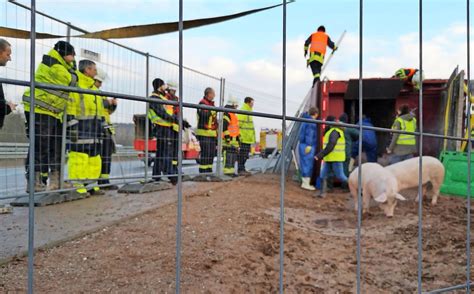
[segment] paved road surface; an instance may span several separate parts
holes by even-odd
[[[26,184],[24,170],[23,166],[14,166],[0,169],[0,197],[0,203],[7,203],[11,200],[6,201],[1,199],[5,197],[11,197],[25,193]],[[111,177],[142,177],[144,174],[144,163],[137,160],[125,160],[121,161],[116,161],[112,163]],[[195,175],[199,173],[198,165],[193,161],[187,160],[183,162],[183,172],[187,175]],[[268,159],[256,158],[249,159],[246,169],[263,168]],[[126,180],[115,180],[117,184]],[[151,175],[151,168],[149,168],[149,175]]]
[[[35,247],[43,246],[47,244],[53,244],[58,241],[77,237],[84,233],[102,228],[115,222],[176,201],[177,197],[177,189],[172,189],[158,192],[142,194],[119,194],[114,191],[107,191],[106,195],[50,206],[35,208]],[[12,214],[0,215],[0,261],[26,251],[28,231],[28,207],[15,207]],[[211,190],[220,185],[225,185],[225,183],[215,183],[183,182],[183,193],[201,193]],[[8,174],[12,181],[8,182],[13,189],[21,190],[23,186],[23,170],[19,168],[8,168],[7,172],[2,170],[2,176]],[[143,163],[137,162],[121,162],[127,174],[140,173],[143,169]],[[255,158],[249,160],[248,169],[264,166],[266,160]],[[185,173],[189,174],[198,172],[198,166],[194,164],[186,164]],[[119,163],[114,163],[114,175],[117,173]],[[19,185],[14,187],[15,181]]]

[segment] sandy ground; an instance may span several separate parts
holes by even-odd
[[[183,211],[182,282],[182,293],[273,293],[278,290],[279,208],[279,176],[259,175],[216,185],[203,192],[196,192],[191,188],[185,189],[186,198]],[[126,293],[172,293],[175,288],[175,245],[176,205],[172,203],[81,238],[38,253],[35,260],[35,284],[37,293],[92,293],[103,292]],[[315,199],[312,192],[301,191],[294,182],[288,182],[286,193],[285,258],[285,288],[287,293],[354,293],[356,283],[356,241],[355,237],[356,219],[348,193],[333,193],[325,199]],[[413,193],[405,193],[411,200],[398,205],[394,219],[387,219],[377,207],[372,208],[372,215],[363,220],[362,259],[362,288],[365,293],[414,293],[417,286],[417,207],[413,200]],[[423,291],[464,283],[465,278],[466,212],[464,199],[441,197],[437,207],[425,206],[423,224]],[[24,292],[26,283],[26,259],[19,258],[0,268],[0,292]]]

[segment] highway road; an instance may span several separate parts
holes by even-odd
[[[6,167],[0,169],[0,203],[9,203],[10,201],[2,200],[1,198],[10,197],[25,193],[26,183],[25,178],[24,167],[20,165]],[[113,162],[112,165],[111,178],[136,177],[143,177],[145,167],[143,162],[138,160],[133,160],[126,158]],[[195,161],[185,160],[183,163],[183,171],[185,175],[196,175],[199,171],[198,166]],[[268,159],[263,159],[259,157],[253,157],[247,163],[247,169],[260,169],[264,167]],[[127,180],[120,179],[122,180],[112,180],[116,183],[120,183]],[[149,167],[149,174],[150,176],[152,171]]]

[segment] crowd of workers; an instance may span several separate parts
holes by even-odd
[[[347,188],[348,177],[353,168],[355,160],[359,155],[358,152],[359,140],[362,140],[362,150],[366,155],[367,162],[378,162],[378,151],[377,139],[375,131],[371,129],[364,129],[361,135],[361,137],[357,128],[352,128],[339,126],[327,125],[323,132],[323,145],[320,151],[317,152],[318,144],[317,140],[318,136],[317,124],[304,122],[302,125],[299,136],[299,163],[302,180],[301,188],[309,190],[317,189],[310,183],[315,183],[316,178],[311,179],[313,172],[313,167],[318,165],[318,161],[323,161],[321,170],[319,177],[321,180],[321,187],[318,197],[325,197],[328,190],[329,178],[333,176],[341,182],[341,186]],[[389,163],[393,164],[413,157],[417,150],[415,136],[410,134],[393,133],[390,143],[385,152],[389,155]],[[398,111],[398,115],[392,125],[392,129],[408,132],[415,132],[417,127],[417,122],[415,117],[408,105],[402,105]],[[302,117],[310,119],[318,119],[319,112],[317,108],[313,107]],[[364,126],[373,127],[370,119],[364,115],[360,123]],[[342,123],[348,123],[348,115],[344,113],[339,116],[338,121]],[[336,118],[330,115],[324,120],[328,122],[336,122]]]
[[[59,41],[42,59],[35,73],[35,82],[74,87],[98,93],[82,93],[40,88],[35,88],[34,109],[31,105],[31,92],[29,88],[22,94],[26,120],[27,136],[30,128],[34,128],[34,169],[30,171],[28,162],[33,148],[29,149],[25,165],[27,182],[31,171],[34,175],[34,190],[37,192],[70,188],[81,195],[92,194],[100,195],[104,193],[99,186],[106,189],[117,189],[118,187],[109,183],[112,155],[116,149],[113,138],[115,130],[109,116],[117,109],[117,99],[103,97],[99,90],[102,85],[107,79],[107,74],[97,67],[95,62],[85,59],[78,62],[76,67],[74,47],[69,42]],[[161,181],[165,175],[173,185],[177,183],[177,157],[181,149],[178,145],[179,127],[179,107],[150,101],[147,116],[152,124],[152,129],[157,141],[157,149],[153,167],[153,181]],[[248,175],[244,165],[249,157],[250,146],[255,143],[255,131],[252,116],[225,112],[223,116],[223,133],[224,173],[229,176]],[[199,173],[206,177],[213,172],[213,160],[217,153],[218,131],[217,111],[198,108],[196,134],[200,144]],[[151,97],[157,101],[162,100],[177,101],[176,85],[165,83],[160,77],[152,81],[153,91]],[[3,123],[4,117],[14,110],[17,105],[7,101],[0,83],[0,128]],[[60,184],[61,156],[64,140],[66,140],[68,158],[67,163],[69,181]],[[5,66],[11,59],[12,47],[5,39],[0,39],[0,66]],[[198,104],[214,106],[215,91],[211,88],[206,88],[202,99]],[[246,97],[241,109],[252,112],[255,99]],[[238,108],[238,101],[231,97],[225,107],[230,110]],[[191,127],[187,121],[183,119],[183,128],[187,129]],[[63,124],[66,124],[66,137],[62,136]],[[30,112],[34,112],[34,124],[30,120]],[[233,167],[238,162],[238,173]]]

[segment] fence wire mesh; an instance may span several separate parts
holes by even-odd
[[[290,145],[290,134],[286,131],[287,121],[346,128],[359,130],[358,155],[363,153],[362,135],[370,130],[381,136],[389,133],[415,136],[418,141],[419,154],[423,155],[426,146],[446,146],[456,150],[466,143],[467,157],[466,243],[465,279],[464,284],[436,290],[439,285],[424,278],[425,268],[431,265],[423,258],[430,253],[425,245],[430,239],[430,235],[423,235],[423,197],[418,200],[417,292],[422,293],[426,288],[435,294],[460,289],[470,291],[471,281],[470,231],[471,227],[471,160],[471,105],[469,99],[453,108],[457,126],[447,126],[444,133],[430,126],[424,127],[424,122],[432,113],[425,114],[424,103],[431,103],[424,94],[430,90],[421,85],[417,104],[419,124],[417,131],[394,130],[385,124],[370,126],[361,123],[351,124],[289,116],[287,113],[295,113],[299,102],[298,97],[286,97],[286,1],[283,6],[283,21],[282,97],[268,94],[204,73],[183,67],[182,46],[180,42],[180,60],[178,64],[108,41],[73,37],[69,40],[76,50],[76,60],[93,59],[102,83],[95,84],[103,92],[96,96],[90,88],[72,89],[65,85],[50,89],[30,79],[31,52],[33,52],[35,69],[56,43],[56,39],[29,40],[9,39],[14,52],[12,61],[0,69],[1,80],[7,98],[20,106],[8,117],[0,134],[0,154],[3,168],[0,172],[0,204],[20,196],[29,196],[29,262],[25,267],[28,272],[28,292],[33,293],[33,239],[36,233],[41,246],[48,240],[47,230],[35,230],[34,219],[47,217],[42,209],[35,209],[32,200],[53,193],[77,191],[85,183],[89,192],[98,194],[101,189],[117,184],[139,183],[145,185],[150,180],[159,181],[165,175],[172,184],[177,184],[176,252],[171,247],[166,254],[176,254],[176,279],[164,281],[179,293],[182,281],[181,252],[187,258],[192,258],[184,245],[189,245],[195,234],[192,226],[186,223],[190,216],[186,202],[183,198],[183,176],[218,176],[235,174],[240,171],[239,156],[226,140],[222,126],[227,114],[251,115],[257,129],[266,135],[264,125],[281,130],[281,150]],[[108,115],[102,115],[104,124],[109,126],[103,134],[94,134],[100,143],[89,156],[102,158],[95,175],[82,175],[79,171],[87,166],[78,167],[71,164],[74,153],[85,153],[73,148],[77,141],[72,141],[68,124],[72,120],[66,115],[57,117],[58,122],[37,114],[30,117],[21,104],[22,98],[30,83],[40,90],[60,90],[84,100],[87,95],[95,97],[95,109],[109,107]],[[84,31],[74,26],[42,14],[31,15],[30,9],[4,0],[1,4],[0,17],[2,26],[45,33],[73,36]],[[354,289],[358,293],[366,292],[364,284],[370,278],[364,271],[364,256],[369,255],[369,249],[363,249],[364,234],[362,216],[363,209],[362,172],[359,173],[357,198],[358,208],[355,228],[356,246],[356,265]],[[465,77],[470,81],[470,39],[469,0],[467,0],[467,71],[453,74],[447,85],[446,95],[461,102],[471,92],[467,82],[467,93],[463,93]],[[285,292],[285,255],[284,244],[286,167],[284,162],[281,166],[279,252],[279,292]],[[366,102],[363,81],[363,24],[364,0],[359,1],[359,77],[357,91],[358,119],[365,114]],[[219,123],[213,130],[216,134],[211,141],[200,133],[198,114],[211,113]],[[28,149],[34,155],[36,183],[43,184],[41,188],[26,194],[29,165],[27,159]],[[160,109],[177,119],[169,124],[177,126],[177,132],[151,119]],[[423,70],[422,0],[419,0],[419,71]],[[37,124],[50,128],[55,123],[55,132],[44,135],[24,126],[33,116]],[[254,113],[241,108],[247,96],[255,100]],[[423,194],[423,161],[420,155],[418,193]],[[246,169],[260,169],[268,163],[264,160],[254,164],[250,158]],[[200,103],[204,96],[214,96],[214,105]],[[164,83],[176,91],[175,96],[165,92]],[[37,142],[31,146],[27,134],[29,130]],[[363,164],[362,156],[358,156],[358,166]],[[180,1],[180,21],[184,2]],[[41,158],[52,164],[47,168]],[[246,157],[255,146],[249,146]],[[199,165],[188,164],[198,159]],[[26,245],[27,235],[21,237]],[[180,23],[180,41],[183,37]],[[229,108],[235,102],[238,108]],[[164,152],[170,148],[177,152]],[[45,140],[51,143],[40,146]],[[210,87],[216,95],[210,95]],[[53,144],[55,152],[50,153]],[[34,12],[35,1],[31,5]],[[456,282],[463,280],[457,277]]]

